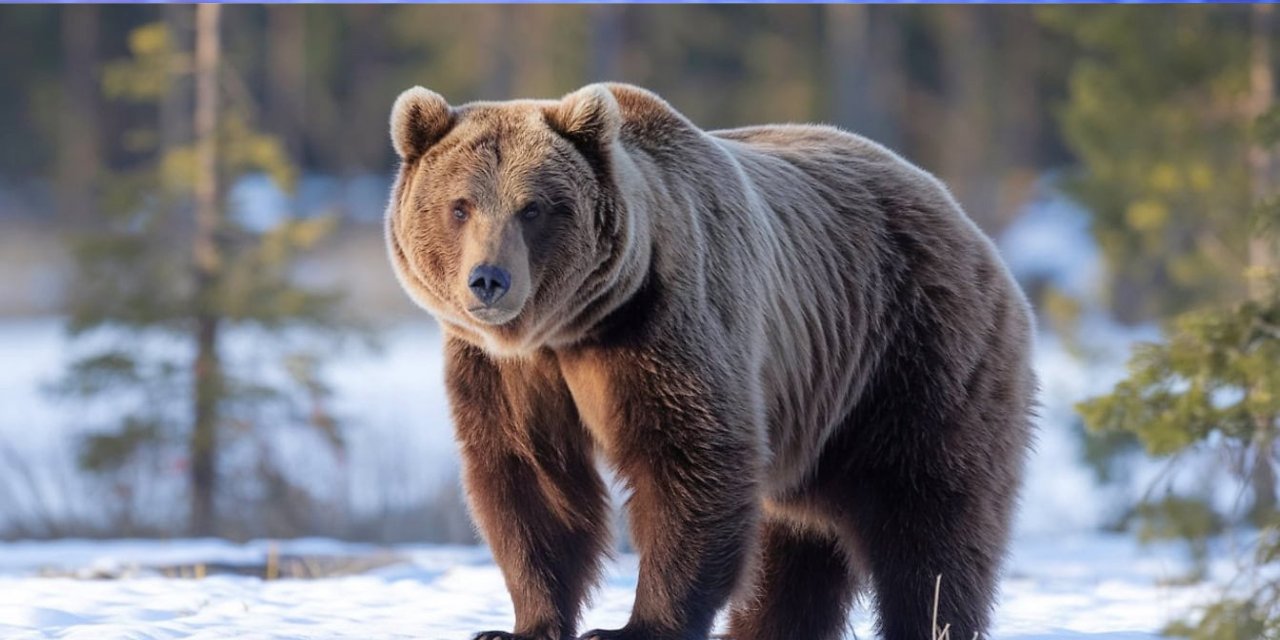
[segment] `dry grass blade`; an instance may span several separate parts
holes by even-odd
[[[935,588],[932,611],[932,621],[931,625],[932,631],[932,640],[942,640],[943,636],[940,635],[937,624],[937,616],[939,604],[940,590],[942,576],[940,573],[935,580]]]
[[[279,556],[279,551],[277,543],[273,541],[269,544],[265,572],[265,580],[276,580],[279,576],[279,568],[278,564]]]

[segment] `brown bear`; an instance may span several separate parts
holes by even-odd
[[[1027,304],[991,245],[937,180],[873,142],[833,127],[789,124],[704,132],[655,94],[630,85],[597,83],[554,101],[477,102],[451,108],[440,95],[416,86],[398,97],[391,118],[391,138],[401,161],[387,216],[387,240],[396,275],[410,296],[439,320],[446,344],[447,384],[470,504],[514,600],[515,632],[484,632],[483,639],[556,640],[571,638],[608,544],[607,493],[594,461],[599,455],[624,479],[640,572],[632,614],[624,628],[583,635],[598,640],[700,640],[708,638],[718,611],[729,606],[729,636],[736,640],[819,640],[841,637],[856,594],[872,591],[883,638],[930,639],[936,578],[943,577],[936,619],[964,640],[987,631],[1030,435],[1034,378],[1029,362],[1031,329]]]

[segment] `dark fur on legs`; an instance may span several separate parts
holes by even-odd
[[[604,433],[612,462],[633,492],[628,504],[633,538],[641,558],[635,603],[629,623],[623,629],[591,631],[583,637],[601,640],[701,640],[707,638],[716,615],[736,587],[754,547],[759,507],[757,481],[761,453],[748,425],[759,418],[751,412],[751,404],[729,393],[709,393],[697,377],[687,374],[707,365],[695,355],[677,349],[637,350],[629,344],[601,341],[589,347],[559,354],[561,365],[576,398],[593,393],[595,402],[583,405],[610,407],[608,413],[586,413],[586,421]]]
[[[1001,408],[1030,396],[1031,376],[1017,367],[1002,368],[989,361],[978,363],[967,379],[947,380],[920,363],[939,357],[938,331],[925,322],[914,332],[911,345],[901,344],[885,364],[894,373],[874,380],[837,438],[831,440],[817,466],[818,472],[804,490],[812,505],[840,530],[848,548],[857,549],[873,586],[880,636],[886,640],[915,640],[932,637],[934,587],[942,576],[936,617],[939,628],[950,624],[950,637],[966,639],[987,634],[1010,529],[1029,431],[1027,413],[1003,413]],[[930,385],[956,399],[949,402],[927,401]],[[944,446],[905,446],[912,438]],[[990,349],[1001,349],[999,333]]]
[[[765,523],[761,543],[756,585],[731,612],[729,638],[736,640],[834,640],[841,637],[846,626],[848,610],[855,597],[855,580],[840,544],[832,537],[777,521]]]
[[[1003,523],[979,522],[983,516],[966,503],[972,499],[961,495],[924,492],[893,481],[869,480],[863,486],[875,487],[881,497],[868,497],[860,507],[852,527],[865,547],[874,590],[880,636],[886,640],[915,640],[932,637],[933,603],[937,578],[941,577],[937,616],[938,626],[950,625],[950,637],[968,639],[987,632],[1001,560],[1001,552],[982,537],[1003,534]],[[932,521],[935,526],[921,527],[921,519]],[[931,514],[922,519],[921,513]]]
[[[474,515],[501,568],[514,604],[516,618],[515,633],[487,632],[477,638],[521,640],[565,640],[574,637],[581,605],[595,581],[607,539],[606,490],[592,462],[590,444],[552,358],[498,363],[476,348],[452,339],[447,346],[448,389],[455,407],[456,428],[463,455],[464,476]]]

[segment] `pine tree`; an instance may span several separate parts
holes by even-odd
[[[1239,151],[1247,146],[1251,122],[1243,113],[1249,86],[1248,12],[1238,7],[1051,7],[1039,12],[1046,25],[1070,38],[1081,52],[1068,77],[1069,96],[1059,113],[1065,141],[1086,170],[1066,181],[1065,189],[1093,213],[1093,228],[1112,274],[1111,302],[1115,314],[1126,322],[1139,322],[1188,310],[1206,301],[1226,301],[1244,292],[1239,276],[1250,231],[1242,213],[1250,209],[1249,173]]]
[[[173,26],[189,21],[190,13],[135,28],[129,35],[130,57],[108,64],[102,81],[105,97],[137,108],[136,126],[121,133],[121,144],[133,151],[133,167],[104,179],[103,222],[92,233],[72,240],[79,270],[68,298],[69,328],[78,354],[56,391],[82,401],[94,431],[82,441],[81,466],[112,479],[131,496],[147,489],[155,471],[182,464],[188,473],[188,532],[197,535],[244,533],[259,525],[250,514],[227,515],[220,507],[283,495],[306,497],[278,467],[270,441],[281,429],[306,428],[336,450],[343,445],[339,425],[327,408],[328,391],[315,337],[339,338],[349,326],[339,313],[336,294],[296,286],[290,273],[296,255],[324,239],[336,225],[334,218],[286,219],[266,229],[250,228],[228,212],[227,187],[245,174],[264,173],[283,189],[291,188],[295,172],[279,141],[252,129],[253,106],[244,94],[228,90],[240,81],[223,61],[219,44],[220,6],[203,4],[195,8],[194,53],[181,45],[186,39]],[[194,104],[194,117],[188,127],[172,126],[174,105]],[[252,348],[233,348],[235,339],[255,341]],[[194,86],[193,102],[182,96]]]
[[[1262,532],[1249,568],[1259,589],[1230,593],[1189,623],[1175,624],[1168,632],[1188,638],[1226,640],[1276,636],[1280,631],[1280,584],[1275,576],[1280,560],[1276,490],[1276,433],[1280,426],[1280,275],[1277,269],[1280,192],[1276,185],[1274,155],[1280,136],[1280,110],[1274,105],[1274,26],[1271,6],[1259,5],[1245,11],[1205,12],[1156,19],[1170,41],[1178,78],[1141,78],[1094,66],[1075,78],[1073,100],[1066,112],[1070,140],[1080,149],[1088,171],[1076,189],[1103,211],[1099,237],[1130,247],[1171,249],[1166,242],[1174,237],[1197,256],[1179,292],[1201,304],[1177,316],[1167,327],[1163,342],[1138,345],[1129,364],[1129,375],[1109,393],[1080,405],[1087,427],[1101,433],[1131,433],[1153,455],[1171,458],[1175,471],[1199,453],[1233,461],[1229,475],[1250,498],[1246,512],[1217,512],[1210,483],[1191,496],[1166,485],[1162,498],[1139,506],[1143,534],[1190,539],[1202,558],[1209,538],[1224,524],[1246,523]],[[1139,30],[1118,28],[1110,9],[1076,24],[1078,36],[1107,48]],[[1125,257],[1175,275],[1190,263],[1184,255],[1161,256],[1140,251]],[[1109,110],[1101,99],[1122,94],[1121,79],[1136,83],[1122,102]],[[1122,131],[1126,124],[1134,128],[1122,142],[1095,134]],[[1209,282],[1225,283],[1218,292],[1198,290]],[[1229,31],[1245,46],[1226,45]],[[1193,23],[1215,31],[1182,31]],[[1124,149],[1122,157],[1108,157],[1103,151]],[[1167,131],[1174,139],[1158,140],[1153,133]],[[1228,49],[1195,51],[1214,43]],[[1170,143],[1186,143],[1184,153]],[[1199,88],[1199,100],[1187,91]],[[1135,62],[1120,60],[1121,69]]]

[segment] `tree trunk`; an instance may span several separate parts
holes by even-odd
[[[527,4],[505,7],[514,19],[514,39],[509,43],[514,73],[514,95],[510,96],[519,98],[556,96],[564,88],[556,86],[554,71],[555,62],[552,44],[559,25],[555,14],[562,9],[556,6]]]
[[[482,97],[487,100],[502,100],[511,98],[514,87],[514,55],[512,42],[515,36],[513,24],[515,20],[512,12],[517,8],[509,5],[488,5],[476,8],[485,10],[485,21],[480,30],[485,49],[489,57],[487,71],[482,88]]]
[[[381,166],[387,154],[385,123],[389,90],[385,79],[387,71],[385,14],[382,7],[354,5],[341,8],[347,21],[351,54],[351,84],[349,93],[344,97],[341,112],[345,113],[344,125],[351,139],[344,143],[345,149],[342,155],[344,176],[357,176],[368,172],[369,168]]]
[[[1001,32],[997,50],[1007,52],[998,58],[1000,81],[994,83],[997,96],[991,108],[996,109],[993,124],[996,156],[991,167],[995,179],[996,199],[991,224],[985,229],[994,236],[1011,224],[1033,195],[1040,172],[1038,154],[1045,145],[1041,128],[1041,117],[1045,110],[1038,87],[1041,71],[1040,57],[1041,33],[1032,7],[1002,7],[994,15]]]
[[[62,105],[60,109],[59,146],[57,157],[57,202],[58,212],[63,221],[82,230],[90,229],[95,222],[96,200],[95,188],[101,165],[101,147],[99,143],[99,62],[98,45],[99,9],[92,5],[68,5],[60,9],[60,32],[63,57],[62,92]]]
[[[1254,121],[1274,107],[1274,72],[1270,44],[1273,10],[1272,6],[1259,4],[1252,7],[1252,30],[1250,84],[1250,114]],[[1254,496],[1252,519],[1257,525],[1267,524],[1276,513],[1277,506],[1275,462],[1273,456],[1276,416],[1272,415],[1255,415],[1254,456],[1250,480]],[[1269,294],[1269,289],[1275,281],[1275,257],[1277,249],[1274,236],[1256,231],[1249,241],[1248,291],[1251,298],[1260,300]],[[1256,143],[1250,147],[1248,156],[1253,203],[1260,203],[1276,194],[1273,185],[1273,168],[1274,156],[1270,146]]]
[[[290,158],[301,160],[303,150],[303,133],[305,124],[306,88],[305,84],[306,66],[305,35],[306,31],[306,6],[268,5],[267,114],[271,129],[279,138]]]
[[[904,127],[901,119],[907,117],[908,90],[907,86],[908,78],[902,21],[905,14],[892,7],[872,6],[867,9],[869,47],[871,52],[870,73],[870,93],[874,100],[877,122],[876,130],[870,131],[877,141],[892,149],[905,151]]]
[[[991,80],[988,72],[989,34],[984,27],[985,13],[978,12],[975,7],[948,6],[940,8],[935,28],[939,34],[943,93],[939,116],[942,123],[942,134],[933,138],[937,147],[932,151],[938,159],[938,173],[975,222],[985,229],[990,228],[996,207],[989,159],[991,120],[990,114]]]
[[[868,11],[867,6],[848,4],[832,4],[822,7],[826,63],[830,95],[829,116],[835,124],[871,137],[875,137],[869,112],[870,103],[873,97],[870,87],[870,57]]]
[[[197,161],[195,181],[196,213],[196,230],[193,250],[196,275],[195,301],[196,305],[193,428],[190,442],[191,478],[191,534],[199,536],[214,535],[217,529],[216,505],[218,442],[217,431],[221,376],[218,348],[219,320],[214,298],[222,266],[222,257],[219,236],[222,231],[217,133],[219,115],[220,5],[200,4],[196,11],[196,55],[195,59],[196,97],[194,125]]]
[[[624,49],[626,5],[617,4],[601,4],[591,6],[588,10],[591,48],[587,72],[589,82],[618,81],[622,79],[622,58]]]

